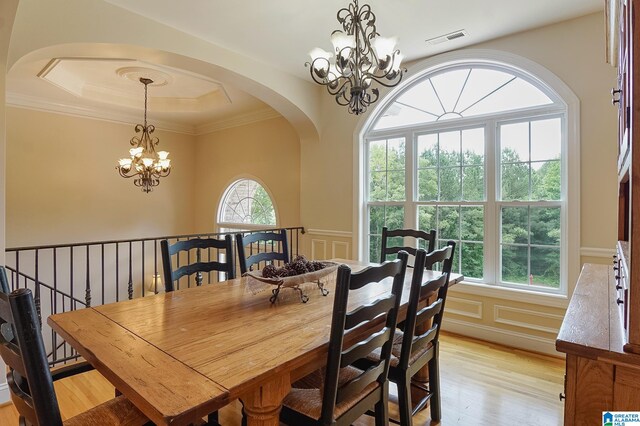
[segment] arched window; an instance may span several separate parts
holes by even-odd
[[[222,231],[227,231],[245,229],[255,229],[276,226],[276,213],[273,201],[263,186],[255,180],[249,179],[241,179],[232,183],[227,189],[223,195],[218,214],[218,224]]]
[[[364,131],[361,193],[363,200],[361,235],[365,258],[375,262],[379,257],[382,227],[399,228],[436,229],[439,247],[451,239],[457,242],[454,271],[464,274],[467,281],[552,293],[566,293],[567,273],[569,176],[578,170],[569,170],[568,104],[551,86],[520,68],[500,62],[468,60],[435,66],[403,87],[377,111]]]

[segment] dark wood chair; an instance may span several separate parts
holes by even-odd
[[[286,229],[279,230],[281,231],[252,233],[244,235],[241,233],[236,234],[236,239],[238,256],[241,273],[242,275],[251,270],[252,266],[261,262],[266,262],[281,261],[285,263],[289,262],[288,242]],[[257,243],[257,251],[254,255],[250,252],[249,256],[246,255],[246,247]],[[265,248],[270,248],[270,251],[259,251],[261,242]]]
[[[207,273],[212,271],[225,272],[228,280],[235,278],[235,261],[233,253],[233,245],[231,235],[226,235],[223,240],[212,238],[199,238],[175,242],[172,246],[167,240],[161,240],[161,251],[163,263],[163,270],[165,289],[166,292],[172,292],[175,288],[174,282],[185,276],[190,276],[195,273],[196,275],[196,285],[201,286],[203,279],[202,274]],[[182,266],[177,261],[177,268],[174,270],[172,265],[171,256],[177,255],[179,259],[180,252],[188,252],[194,249],[196,250],[196,261]],[[204,249],[215,249],[215,253],[218,254],[220,250],[224,250],[225,256],[225,261],[221,262],[217,260],[211,261],[203,262],[201,252]]]
[[[394,334],[408,256],[407,252],[401,252],[395,260],[354,273],[345,264],[339,267],[338,271],[326,369],[312,374],[311,383],[319,375],[322,380],[318,387],[296,387],[297,383],[303,384],[310,382],[304,379],[294,384],[291,393],[285,397],[280,420],[291,425],[349,425],[375,405],[375,423],[379,426],[388,424],[388,382],[387,378]],[[392,289],[373,303],[347,311],[348,302],[351,292],[367,291],[366,287],[373,289],[379,286],[379,282],[386,278],[393,278]],[[354,362],[366,358],[373,350],[378,350],[381,355],[379,362],[373,363],[363,370],[353,367]],[[362,341],[354,342],[348,335],[361,336]]]
[[[396,330],[390,365],[389,380],[397,384],[398,391],[400,418],[399,425],[412,426],[412,416],[430,403],[432,421],[441,421],[441,402],[439,368],[439,346],[438,339],[443,317],[449,279],[455,248],[455,242],[449,241],[447,246],[427,254],[425,250],[419,249],[416,254],[406,318],[403,331]],[[427,364],[429,373],[428,388],[411,380],[412,376]],[[425,269],[432,270],[436,263],[441,263],[441,274],[436,278],[423,283],[423,276]],[[411,386],[419,387],[424,397],[412,408]],[[436,293],[436,299],[428,306],[420,308],[420,303]],[[373,353],[367,361],[378,362],[379,356]]]
[[[426,246],[425,250],[429,253],[435,249],[436,235],[436,231],[432,229],[428,232],[410,229],[402,229],[390,230],[386,227],[383,227],[382,231],[381,246],[381,252],[380,263],[384,262],[387,258],[387,255],[397,253],[401,250],[403,250],[414,256],[416,255],[417,248],[420,248],[420,240],[424,240]],[[406,246],[404,241],[404,237],[412,237],[418,239],[418,243],[416,247]],[[388,239],[398,237],[403,238],[402,246],[389,246]]]
[[[0,292],[0,354],[8,367],[7,379],[12,401],[20,416],[20,425],[54,426],[105,425],[125,425],[130,426],[147,424],[149,420],[128,400],[121,396],[108,401],[63,422],[61,416],[53,383],[55,378],[49,369],[34,302],[31,290],[22,288],[10,293]],[[5,275],[3,270],[0,275]]]

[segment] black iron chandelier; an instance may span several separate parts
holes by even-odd
[[[139,80],[145,86],[144,109],[144,125],[138,124],[135,127],[136,134],[142,132],[141,137],[135,136],[130,140],[130,145],[134,147],[129,150],[130,157],[120,159],[117,168],[121,176],[125,178],[134,178],[134,186],[141,187],[143,192],[150,193],[154,187],[160,184],[159,178],[168,176],[171,170],[170,159],[168,159],[169,152],[165,151],[155,151],[155,147],[159,144],[159,138],[150,136],[155,130],[155,126],[147,124],[147,97],[148,85],[154,81],[144,77]]]
[[[358,0],[353,0],[352,4],[338,11],[337,18],[343,29],[334,31],[330,37],[335,51],[331,53],[317,47],[310,52],[312,62],[304,64],[310,67],[311,78],[317,83],[326,86],[329,93],[334,96],[338,105],[347,106],[350,113],[358,115],[365,112],[368,106],[376,102],[379,97],[379,89],[371,87],[374,82],[386,87],[393,87],[400,83],[405,70],[399,67],[404,56],[395,47],[397,39],[381,37],[377,32],[375,24],[376,18],[369,5],[358,6]]]

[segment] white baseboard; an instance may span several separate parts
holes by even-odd
[[[446,331],[503,345],[545,354],[556,357],[562,357],[563,355],[555,350],[555,340],[503,329],[480,324],[472,323],[456,319],[448,318],[445,316],[442,325],[442,329]]]
[[[10,395],[7,383],[1,383],[0,386],[0,405],[6,403],[10,401]]]

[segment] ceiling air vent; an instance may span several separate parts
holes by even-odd
[[[462,30],[455,31],[447,34],[426,40],[426,43],[430,45],[436,45],[445,42],[450,41],[464,37],[469,35],[466,30],[462,29]]]

